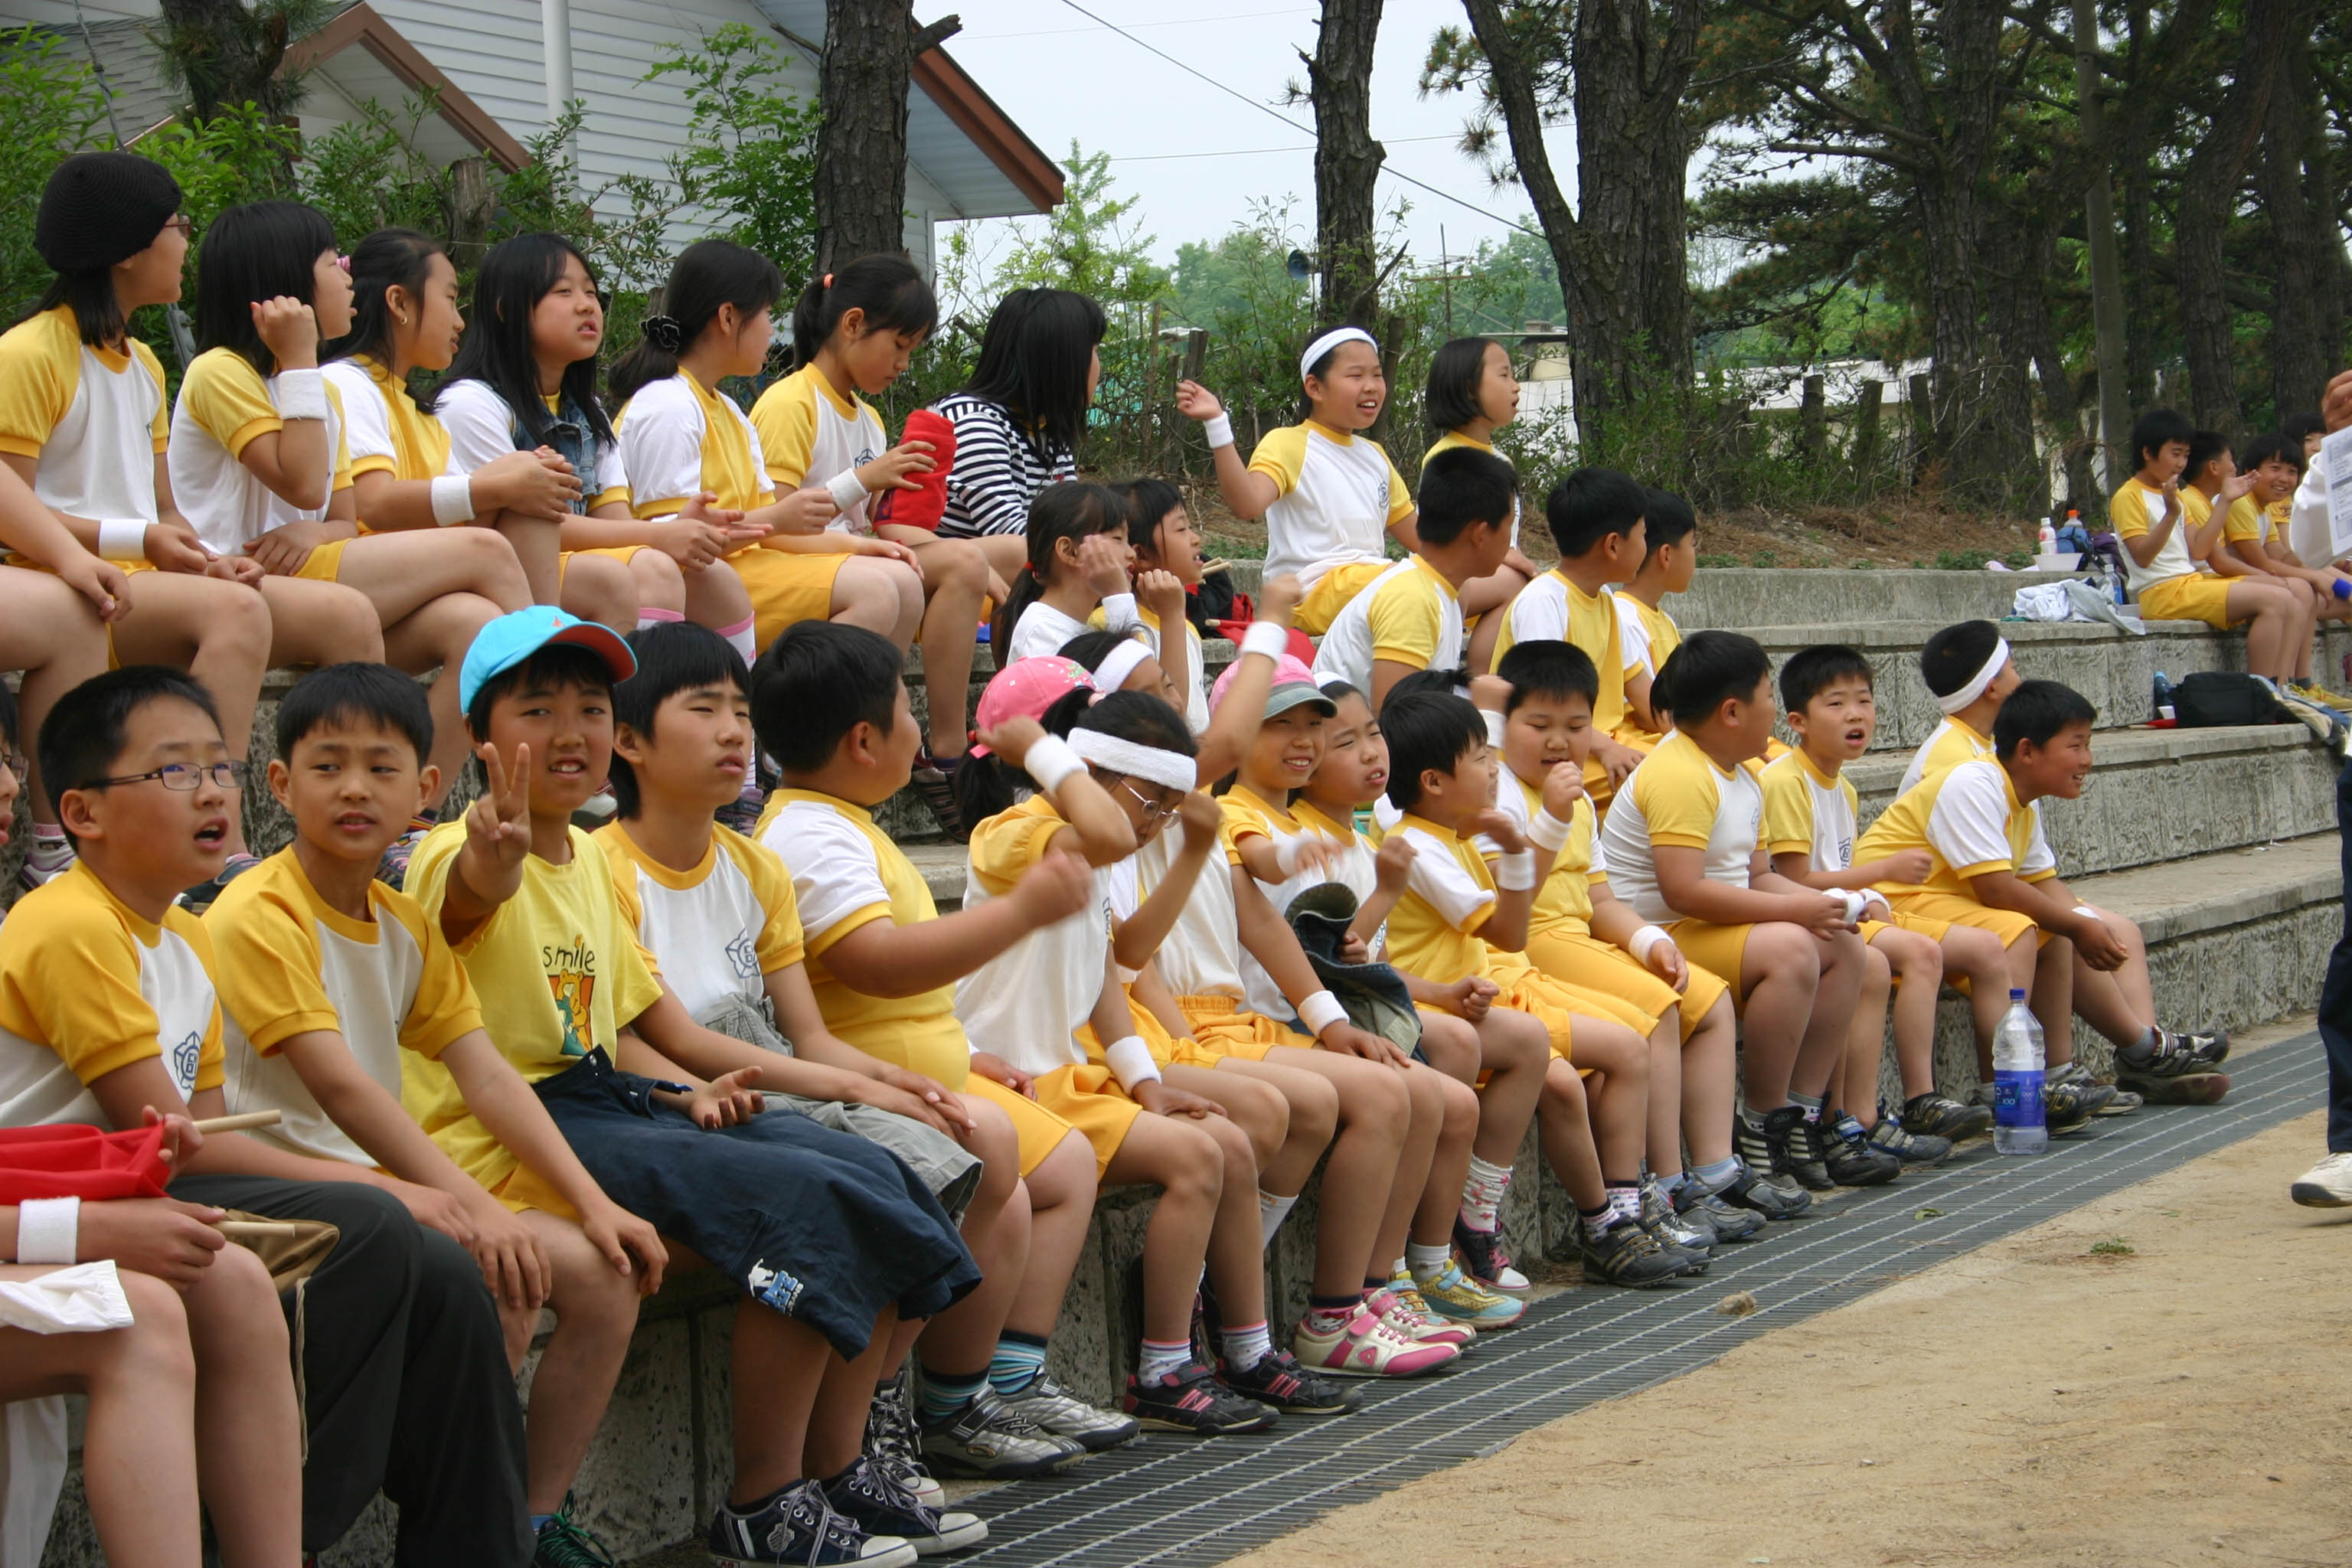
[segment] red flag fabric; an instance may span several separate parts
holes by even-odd
[[[94,1200],[163,1196],[172,1172],[162,1152],[165,1128],[159,1124],[111,1134],[81,1123],[0,1130],[0,1204],[14,1205],[29,1200],[73,1196]]]
[[[956,441],[954,424],[950,420],[926,408],[908,414],[900,439],[902,443],[918,440],[931,443],[935,468],[919,476],[919,488],[912,490],[893,489],[882,492],[872,510],[873,521],[937,532],[943,516],[947,479],[952,465]]]

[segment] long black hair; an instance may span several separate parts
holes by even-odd
[[[971,376],[962,392],[1003,405],[1026,438],[1052,448],[1074,451],[1085,426],[1090,398],[1087,384],[1089,361],[1107,332],[1108,321],[1102,307],[1087,296],[1059,289],[1026,288],[1009,293],[992,312]]]
[[[1127,510],[1116,492],[1102,485],[1070,479],[1044,487],[1031,503],[1025,532],[1028,563],[1011,584],[1007,600],[998,608],[991,623],[991,645],[1000,664],[1008,662],[1012,635],[1022,613],[1043,595],[1058,543],[1124,528],[1128,521]]]
[[[481,261],[467,325],[446,381],[478,380],[493,390],[509,408],[533,446],[541,444],[554,420],[542,399],[531,339],[531,316],[538,304],[561,279],[568,261],[578,259],[593,289],[597,281],[590,262],[568,240],[553,233],[537,232],[513,237],[495,246]],[[566,366],[561,377],[559,405],[575,407],[588,423],[596,440],[609,447],[616,442],[608,416],[596,395],[597,359],[591,354]]]
[[[199,257],[195,289],[195,331],[199,349],[227,348],[247,361],[263,377],[272,376],[277,368],[275,358],[253,324],[252,304],[283,295],[314,304],[315,268],[320,254],[335,248],[332,224],[313,207],[293,201],[266,200],[227,208],[208,226]]]
[[[782,293],[784,280],[774,264],[759,252],[726,240],[706,239],[689,246],[675,261],[662,293],[660,314],[647,316],[641,324],[641,338],[615,364],[608,379],[615,405],[625,405],[637,390],[677,374],[679,356],[695,343],[723,305],[732,305],[746,317],[772,307]]]
[[[796,365],[807,365],[835,331],[843,316],[853,308],[862,310],[865,333],[885,331],[928,335],[938,324],[938,305],[931,288],[913,261],[901,253],[877,253],[862,257],[830,273],[813,279],[800,295],[792,317]]]
[[[394,286],[403,288],[414,299],[421,297],[433,257],[446,255],[442,242],[417,231],[391,227],[372,233],[350,254],[354,310],[351,331],[321,348],[321,361],[363,355],[392,370],[394,323],[387,294]],[[414,398],[420,411],[431,413],[436,399],[430,389]]]

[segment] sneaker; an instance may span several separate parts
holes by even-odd
[[[1221,1362],[1217,1377],[1234,1394],[1269,1406],[1281,1414],[1318,1415],[1350,1414],[1361,1405],[1361,1393],[1307,1369],[1290,1352],[1277,1348],[1267,1352],[1254,1367],[1238,1371]]]
[[[2352,711],[2352,700],[2331,692],[2311,681],[2288,682],[2286,689],[2289,693],[2305,700],[2337,711]]]
[[[2323,1207],[2352,1206],[2352,1152],[2331,1152],[2291,1184],[2289,1195],[2294,1202],[2305,1206]]]
[[[1390,1327],[1418,1342],[1451,1344],[1464,1350],[1477,1337],[1474,1324],[1448,1320],[1434,1311],[1413,1281],[1409,1270],[1400,1269],[1384,1290],[1367,1297],[1367,1302]]]
[[[1867,1134],[1871,1146],[1895,1156],[1902,1167],[1924,1167],[1937,1165],[1950,1155],[1953,1145],[1948,1138],[1911,1131],[1881,1103],[1876,1122]]]
[[[2185,1043],[2199,1064],[2207,1068],[2217,1067],[2228,1058],[2231,1047],[2228,1033],[2219,1028],[2197,1032],[2164,1032],[2168,1039]]]
[[[1763,1229],[1768,1220],[1764,1214],[1726,1202],[1721,1194],[1701,1191],[1695,1178],[1687,1178],[1674,1194],[1673,1202],[1677,1213],[1697,1221],[1701,1216],[1719,1245],[1748,1241]]]
[[[239,852],[228,856],[220,871],[215,876],[183,891],[175,901],[193,911],[200,911],[208,907],[236,878],[261,864],[260,858],[248,853]]]
[[[616,1561],[601,1541],[570,1516],[574,1499],[568,1492],[559,1510],[537,1529],[531,1568],[614,1568]]]
[[[2046,1130],[2053,1136],[2075,1135],[2087,1131],[2093,1120],[2114,1095],[2113,1087],[2094,1083],[2085,1077],[2080,1081],[2070,1081],[2063,1078],[2053,1079],[2044,1084],[2044,1110]]]
[[[1654,1289],[1668,1286],[1684,1273],[1684,1266],[1639,1225],[1620,1221],[1594,1238],[1579,1221],[1580,1248],[1586,1273],[1602,1282],[1633,1289]]]
[[[896,1375],[879,1382],[869,1405],[866,1432],[861,1452],[887,1469],[894,1479],[925,1506],[938,1509],[944,1504],[944,1490],[921,1463],[921,1433],[915,1417],[908,1368],[903,1363]]]
[[[1079,1443],[1045,1431],[1016,1412],[989,1384],[959,1412],[937,1421],[920,1421],[922,1454],[954,1473],[992,1479],[1017,1479],[1042,1476],[1064,1468],[1086,1454]]]
[[[1679,1248],[1697,1258],[1697,1268],[1692,1272],[1703,1272],[1716,1240],[1711,1227],[1678,1214],[1653,1176],[1645,1174],[1641,1178],[1639,1221],[1663,1247]]]
[[[1450,1258],[1437,1272],[1413,1275],[1413,1280],[1427,1307],[1434,1313],[1481,1331],[1506,1329],[1516,1324],[1526,1308],[1522,1300],[1487,1288]]]
[[[1461,1258],[1464,1270],[1489,1290],[1519,1293],[1530,1288],[1528,1279],[1512,1267],[1512,1259],[1504,1247],[1498,1231],[1480,1231],[1472,1228],[1457,1215],[1454,1225],[1453,1242]]]
[[[1810,1194],[1801,1189],[1794,1190],[1766,1180],[1744,1165],[1739,1174],[1725,1186],[1706,1196],[1731,1207],[1758,1214],[1767,1220],[1790,1221],[1809,1212],[1811,1201]]]
[[[395,890],[403,890],[409,864],[416,848],[429,829],[422,826],[413,826],[386,847],[380,859],[375,878]]]
[[[1917,1137],[1938,1137],[1952,1142],[1989,1132],[1995,1118],[1990,1106],[1966,1104],[1932,1091],[1906,1101],[1899,1115],[1904,1130]]]
[[[1801,1107],[1791,1105],[1769,1112],[1763,1118],[1768,1144],[1772,1146],[1776,1160],[1775,1177],[1785,1173],[1808,1191],[1829,1191],[1841,1184],[1830,1169],[1829,1132],[1822,1119],[1808,1121]]]
[[[608,783],[603,784],[572,814],[572,823],[585,831],[593,831],[614,819],[617,813],[617,800]]]
[[[1268,1406],[1239,1395],[1221,1384],[1207,1365],[1194,1363],[1147,1383],[1137,1375],[1129,1375],[1121,1405],[1145,1427],[1205,1436],[1265,1431],[1278,1425],[1278,1413]]]
[[[1060,1388],[1051,1378],[1041,1373],[1015,1394],[998,1394],[1006,1407],[1045,1434],[1076,1443],[1087,1452],[1100,1452],[1128,1443],[1140,1435],[1140,1426],[1133,1418],[1088,1405]]]
[[[853,1564],[859,1568],[911,1568],[919,1557],[914,1546],[901,1538],[868,1536],[857,1524],[832,1509],[820,1484],[806,1479],[789,1485],[745,1511],[723,1505],[715,1514],[705,1541],[717,1568],[760,1568],[779,1563],[826,1568]]]
[[[845,1471],[823,1484],[826,1502],[841,1516],[850,1520],[871,1539],[898,1538],[907,1542],[919,1556],[968,1549],[987,1540],[989,1527],[974,1514],[963,1511],[943,1511],[919,1502],[880,1467],[863,1456]]]
[[[1367,1302],[1329,1331],[1317,1331],[1312,1317],[1302,1322],[1293,1336],[1293,1351],[1307,1369],[1341,1376],[1371,1377],[1410,1377],[1437,1371],[1460,1359],[1460,1347],[1412,1341],[1381,1321]]]
[[[952,785],[952,775],[964,758],[950,759],[943,764],[930,755],[927,744],[919,753],[909,780],[946,836],[959,843],[969,839],[970,827],[962,821]]]
[[[18,880],[21,890],[29,891],[65,874],[76,862],[78,856],[70,842],[61,839],[55,841],[57,847],[64,851],[60,857],[43,853],[42,841],[28,836],[26,841],[30,847],[19,868]],[[46,867],[40,863],[44,858],[50,861]]]
[[[2228,1056],[2228,1036],[2220,1032],[2192,1036],[2160,1030],[2158,1042],[2147,1063],[2135,1064],[2118,1055],[2116,1064],[2120,1089],[2147,1100],[2173,1104],[2209,1104],[2218,1102],[2228,1090],[2228,1076],[2210,1069]]]
[[[2076,1059],[2049,1072],[2049,1081],[2068,1083],[2085,1089],[2105,1089],[2109,1092],[2095,1111],[2098,1116],[2113,1116],[2129,1114],[2138,1110],[2145,1102],[2144,1097],[2112,1081],[2104,1082],[2092,1078],[2080,1060]]]
[[[752,794],[739,795],[737,799],[717,808],[713,814],[714,820],[719,825],[746,837],[753,837],[765,806],[763,797]]]
[[[1749,1171],[1768,1177],[1775,1173],[1772,1143],[1767,1134],[1763,1120],[1742,1107],[1735,1114],[1735,1153]]]

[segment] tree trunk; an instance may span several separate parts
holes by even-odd
[[[1321,320],[1325,325],[1351,324],[1380,334],[1376,182],[1386,153],[1370,132],[1370,79],[1383,0],[1324,0],[1315,55],[1305,56],[1317,127],[1315,159],[1318,261],[1322,279]]]
[[[2232,307],[2228,299],[2224,258],[2224,229],[2235,211],[2247,165],[2261,141],[2287,36],[2287,0],[2246,0],[2242,37],[2229,87],[2185,167],[2176,224],[2179,306],[2194,420],[2234,440],[2242,424],[2236,374]]]
[[[224,108],[252,102],[273,113],[291,106],[291,95],[274,89],[272,80],[289,41],[285,17],[277,16],[259,23],[241,0],[160,0],[164,53],[188,92],[187,117],[197,125],[213,120]]]
[[[2319,99],[2306,37],[2290,28],[2279,79],[2269,103],[2257,179],[2261,205],[2272,226],[2270,254],[2275,303],[2267,346],[2275,417],[2316,408],[2343,340],[2342,305],[2335,291],[2336,274],[2326,247],[2342,248],[2327,206],[2314,207],[2305,171],[2310,151],[2319,138]]]
[[[2113,474],[2127,442],[2131,415],[2127,387],[2124,298],[2116,251],[2116,229],[2110,170],[2112,149],[2105,125],[2103,71],[2098,62],[2097,0],[2072,0],[2071,36],[2076,50],[2077,121],[2085,156],[2084,225],[2092,299],[2098,393],[2096,440]],[[2070,496],[2081,493],[2069,460]]]
[[[820,274],[869,253],[905,251],[906,140],[910,75],[915,58],[961,29],[960,19],[951,16],[919,29],[911,16],[911,0],[833,0],[828,4],[819,94],[821,116],[813,201],[818,227],[815,264]]]
[[[2148,152],[2153,137],[2153,114],[2141,97],[2152,57],[2147,5],[2134,3],[2127,12],[2128,60],[2132,90],[2126,95],[2114,143],[2114,166],[2121,171],[2123,250],[2121,262],[2126,306],[2126,386],[2127,405],[2135,411],[2149,408],[2155,401],[2155,350],[2158,336],[2158,305],[2164,295],[2155,272],[2153,226],[2153,162]]]

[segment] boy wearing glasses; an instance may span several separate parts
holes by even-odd
[[[332,1545],[380,1488],[400,1506],[397,1563],[476,1563],[518,1568],[533,1554],[524,1508],[524,1434],[496,1310],[474,1260],[450,1237],[420,1227],[410,1208],[440,1209],[438,1193],[226,1131],[181,1143],[170,1194],[208,1225],[227,1210],[334,1228],[300,1286],[279,1296],[287,1322],[252,1310],[271,1293],[253,1255],[230,1247],[212,1266],[249,1279],[238,1309],[202,1311],[197,1293],[187,1298],[201,1381],[223,1391],[272,1389],[214,1420],[198,1418],[207,1438],[233,1447],[206,1498],[217,1523],[226,1504],[244,1549],[230,1561],[284,1561]],[[79,864],[23,899],[0,931],[0,1126],[81,1123],[133,1130],[155,1115],[223,1115],[223,1028],[206,929],[173,900],[182,889],[216,875],[226,855],[245,764],[231,760],[209,692],[184,672],[137,665],[87,680],[58,700],[40,732],[39,755]],[[289,1336],[299,1352],[299,1403],[288,1366]]]

